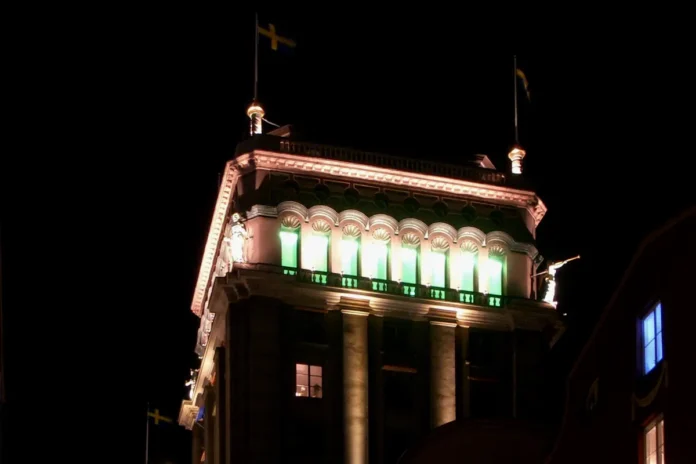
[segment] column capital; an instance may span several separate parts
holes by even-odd
[[[367,317],[370,315],[369,311],[358,310],[352,309],[341,309],[341,313],[344,314],[350,315]]]
[[[430,307],[426,316],[429,321],[431,325],[449,327],[456,327],[458,322],[457,321],[457,311]]]
[[[371,312],[370,301],[369,299],[353,298],[345,296],[341,296],[340,300],[336,306],[343,314],[359,316],[369,316],[370,312]]]

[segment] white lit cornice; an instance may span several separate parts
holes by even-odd
[[[443,192],[455,196],[477,197],[486,200],[492,200],[525,209],[533,216],[537,226],[547,211],[543,202],[531,191],[470,181],[409,172],[337,160],[310,157],[259,150],[242,155],[226,164],[222,182],[210,227],[195,289],[191,310],[199,316],[202,314],[206,290],[209,284],[226,216],[236,184],[239,171],[251,168],[282,171],[296,173],[311,173],[343,179],[366,180],[433,192]]]

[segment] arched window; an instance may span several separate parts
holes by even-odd
[[[389,244],[391,239],[391,235],[385,228],[379,228],[373,233],[372,242],[363,250],[363,261],[365,264],[363,272],[364,276],[374,279],[384,280],[388,280],[389,276],[388,268],[389,256]]]
[[[351,276],[359,276],[359,256],[361,231],[359,227],[353,224],[349,224],[343,228],[343,234],[341,244],[341,271],[344,275]]]
[[[300,223],[299,219],[294,216],[286,216],[281,221],[280,237],[281,245],[281,265],[284,269],[284,274],[294,275],[298,266],[299,260],[299,239]]]
[[[504,291],[503,286],[503,281],[504,261],[505,253],[504,249],[498,246],[493,246],[489,248],[489,254],[487,264],[488,293],[492,295],[503,295]]]
[[[418,284],[418,272],[419,254],[418,250],[420,245],[420,237],[413,233],[406,233],[402,239],[402,244],[400,252],[401,256],[402,273],[401,282],[409,284]]]
[[[428,265],[429,271],[429,286],[445,288],[447,286],[448,276],[447,270],[449,243],[444,237],[436,237],[431,240],[431,251],[429,255],[429,261]]]
[[[308,255],[308,262],[309,266],[313,271],[324,272],[328,272],[329,264],[329,247],[331,227],[329,223],[323,220],[316,220],[312,225],[312,230],[311,234],[308,238],[308,243],[305,251]]]
[[[468,292],[476,292],[476,265],[478,258],[478,250],[475,244],[471,241],[467,241],[462,245],[460,261],[460,290]]]

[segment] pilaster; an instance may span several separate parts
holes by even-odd
[[[456,416],[456,370],[455,339],[456,315],[450,311],[444,312],[432,309],[429,313],[430,353],[430,387],[431,427],[435,428],[455,420]]]
[[[341,308],[343,324],[343,374],[344,404],[345,464],[361,464],[368,463],[368,317],[369,313],[365,303],[361,301],[347,302],[342,299],[343,304]]]

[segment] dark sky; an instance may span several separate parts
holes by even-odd
[[[46,124],[47,131],[29,131],[20,151],[21,170],[23,190],[5,181],[3,196],[14,200],[3,233],[3,270],[6,278],[7,384],[15,441],[7,441],[9,449],[22,450],[20,436],[38,423],[47,424],[36,433],[55,438],[54,456],[69,456],[100,442],[102,452],[123,454],[125,462],[136,462],[144,456],[145,402],[176,419],[189,368],[195,366],[194,343],[198,323],[189,308],[216,194],[218,174],[249,130],[245,110],[253,94],[253,14],[165,10],[131,15],[102,27],[102,22],[66,31],[67,41],[46,46],[35,72],[17,71],[21,81],[25,76],[33,98],[17,113],[16,121]],[[549,260],[583,256],[559,272],[559,311],[567,312],[570,329],[564,349],[571,357],[608,298],[641,238],[695,200],[692,186],[693,146],[679,141],[690,128],[682,117],[688,110],[682,55],[673,48],[633,46],[628,39],[573,48],[551,45],[535,53],[518,50],[518,63],[528,77],[532,101],[520,100],[520,139],[527,152],[525,171],[549,209],[538,230],[538,249]],[[466,34],[457,27],[442,27],[442,12],[395,15],[328,10],[321,15],[298,11],[261,13],[260,23],[275,22],[279,34],[291,36],[299,44],[292,55],[270,52],[267,39],[260,38],[259,95],[269,121],[294,125],[304,139],[392,154],[452,162],[475,153],[487,153],[500,170],[509,170],[506,154],[513,139],[512,51],[483,53],[498,33]],[[188,435],[176,426],[162,432],[172,462],[188,462]],[[27,342],[39,354],[27,355],[22,349]],[[37,257],[24,257],[28,246]]]

